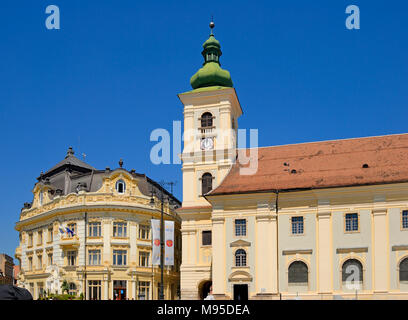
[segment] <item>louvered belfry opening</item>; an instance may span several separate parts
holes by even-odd
[[[213,178],[211,174],[209,173],[204,173],[202,177],[202,193],[203,195],[207,193],[212,190],[212,182]]]

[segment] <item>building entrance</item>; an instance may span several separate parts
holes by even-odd
[[[116,300],[126,300],[126,280],[114,280],[113,283],[113,299]]]
[[[234,296],[234,300],[247,301],[248,299],[248,285],[246,284],[240,284],[238,285],[234,285],[233,289]]]

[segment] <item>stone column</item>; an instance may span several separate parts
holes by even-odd
[[[331,223],[331,212],[327,211],[323,212],[318,212],[317,215],[317,282],[318,294],[331,294],[333,289],[333,285],[332,272],[333,268],[332,263],[332,246]]]
[[[384,293],[388,292],[389,286],[389,257],[388,250],[389,246],[388,231],[388,223],[387,208],[382,208],[380,209],[374,209],[372,212],[372,229],[373,233],[372,238],[372,254],[373,266],[372,270],[373,274],[373,287],[374,293]]]
[[[213,228],[212,229],[212,241],[213,265],[212,269],[213,289],[213,294],[220,297],[225,296],[226,290],[226,261],[225,257],[226,253],[225,223],[225,218],[213,218],[212,221]]]

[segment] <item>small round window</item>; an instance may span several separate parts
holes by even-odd
[[[123,180],[118,180],[116,183],[116,188],[117,192],[121,194],[125,193],[126,188],[126,184],[125,183]]]

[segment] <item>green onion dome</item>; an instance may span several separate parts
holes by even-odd
[[[190,79],[190,83],[193,89],[212,86],[233,87],[233,85],[230,74],[227,70],[222,69],[220,65],[219,59],[222,54],[221,47],[219,41],[215,39],[213,33],[211,32],[209,39],[206,40],[203,45],[204,50],[201,52],[204,58],[204,62],[203,67],[198,70]],[[211,30],[214,26],[214,23],[210,24]]]

